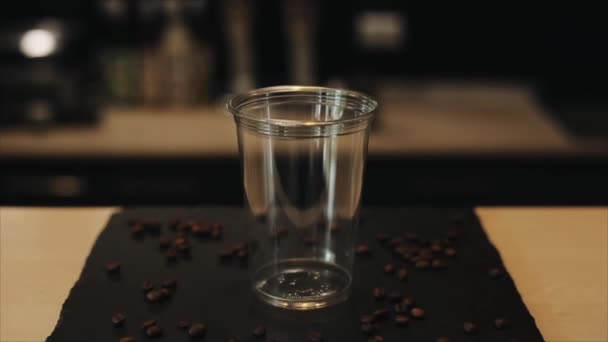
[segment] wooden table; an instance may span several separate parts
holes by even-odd
[[[514,208],[478,208],[477,212],[491,240],[495,243],[521,294],[547,341],[556,342],[608,342],[608,208]],[[62,305],[71,287],[78,277],[87,255],[97,235],[104,226],[110,214],[119,208],[11,208],[1,207],[0,212],[0,342],[43,341],[54,327]]]

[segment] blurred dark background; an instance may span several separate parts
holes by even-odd
[[[375,95],[381,103],[371,140],[363,199],[366,205],[573,204],[608,204],[608,109],[606,27],[603,12],[585,2],[563,5],[526,1],[481,2],[266,0],[64,0],[44,1],[22,0],[3,4],[0,13],[0,204],[14,205],[240,204],[243,198],[234,127],[218,106],[226,95],[258,87],[285,84],[315,84],[353,88]]]

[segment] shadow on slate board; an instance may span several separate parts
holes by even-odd
[[[250,293],[248,269],[237,262],[227,265],[219,261],[218,252],[224,245],[244,239],[248,218],[240,208],[198,208],[194,209],[131,209],[114,215],[97,240],[79,278],[65,302],[56,327],[47,340],[51,342],[88,341],[118,341],[121,336],[130,335],[141,341],[191,341],[187,334],[176,327],[178,320],[200,321],[209,325],[206,341],[224,341],[229,336],[237,336],[240,341],[261,341],[250,336],[252,330],[258,323],[267,326],[267,338],[273,337],[278,341],[305,341],[310,331],[320,331],[326,341],[367,341],[367,337],[360,333],[359,316],[389,305],[385,302],[374,300],[371,294],[373,288],[379,286],[411,295],[427,313],[427,319],[411,322],[408,328],[399,328],[390,322],[384,323],[379,333],[388,341],[435,341],[438,336],[451,336],[453,341],[524,342],[544,341],[542,337],[509,276],[492,280],[488,275],[488,269],[502,264],[499,254],[489,241],[471,209],[373,208],[363,210],[358,240],[369,244],[372,249],[372,257],[357,257],[351,298],[344,303],[327,309],[307,312],[295,312],[272,308],[258,302]],[[445,232],[457,228],[462,234],[456,244],[458,254],[443,271],[410,269],[409,279],[404,282],[383,273],[383,265],[390,262],[400,265],[400,261],[374,238],[379,231],[393,235],[415,232],[429,238],[445,236]],[[147,236],[142,240],[131,240],[127,224],[129,218],[152,217],[168,222],[171,218],[205,218],[225,224],[223,241],[193,241],[191,260],[178,260],[174,265],[168,264],[158,248],[158,237]],[[163,303],[147,304],[140,289],[143,280],[149,279],[157,283],[170,278],[178,280],[178,287],[172,298]],[[156,318],[163,329],[163,336],[155,339],[144,337],[140,329],[142,321]],[[103,270],[103,264],[119,260],[123,265],[119,277],[108,277]],[[512,328],[505,330],[496,330],[493,325],[494,318],[507,316],[512,320]],[[474,321],[480,326],[477,336],[463,335],[463,321]],[[128,318],[123,328],[113,328],[110,318],[116,312],[123,312]],[[161,236],[171,233],[164,225]]]

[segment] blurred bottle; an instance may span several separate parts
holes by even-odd
[[[317,5],[316,1],[310,0],[289,0],[284,3],[285,20],[283,21],[287,35],[289,54],[289,82],[294,84],[311,85],[315,83],[316,73],[316,69],[315,58],[316,54],[315,47],[315,39],[317,23]]]
[[[252,23],[250,2],[246,0],[226,0],[223,7],[224,19],[224,31],[226,32],[227,50],[229,61],[228,66],[229,92],[238,93],[246,91],[255,87],[255,83],[253,65],[253,53],[251,32],[253,27]]]

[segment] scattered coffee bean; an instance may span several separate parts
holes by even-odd
[[[401,314],[408,313],[408,312],[410,308],[402,303],[396,303],[398,304],[394,304],[393,309],[396,314]]]
[[[123,325],[126,319],[125,315],[121,313],[115,313],[111,318],[112,323],[115,327],[119,327]]]
[[[164,281],[163,281],[161,285],[163,288],[172,289],[176,287],[177,287],[177,281],[174,279],[168,279]]]
[[[361,330],[363,334],[370,335],[378,331],[379,326],[376,324],[362,324],[361,326]]]
[[[472,335],[477,334],[478,330],[478,328],[476,324],[471,322],[465,322],[463,326],[464,329],[464,333],[467,334]]]
[[[200,337],[204,336],[207,330],[207,325],[202,323],[194,323],[189,327],[188,334],[191,337]]]
[[[427,269],[430,267],[430,263],[429,260],[425,259],[420,259],[416,261],[414,265],[416,269],[422,270]]]
[[[237,258],[241,260],[246,260],[248,257],[248,250],[244,249],[240,250],[236,253]]]
[[[151,290],[152,290],[154,286],[152,282],[149,280],[144,280],[142,283],[141,288],[142,292],[146,293]]]
[[[397,279],[401,280],[402,281],[406,280],[408,276],[408,272],[407,269],[401,267],[397,273]]]
[[[456,256],[457,252],[455,248],[451,247],[449,247],[444,250],[444,254],[447,256],[452,257]]]
[[[390,310],[388,309],[379,309],[375,311],[374,311],[373,315],[375,319],[375,321],[380,321],[388,319],[390,316]]]
[[[494,320],[494,326],[498,329],[505,329],[510,327],[510,320],[506,318],[498,318]]]
[[[119,342],[136,342],[135,338],[128,336],[120,338]]]
[[[165,237],[161,237],[159,241],[159,248],[165,250],[171,246],[172,240],[170,237],[164,236]]]
[[[370,315],[366,314],[361,316],[360,321],[363,324],[370,324],[374,323],[376,319],[374,316],[375,315]]]
[[[235,251],[242,250],[246,250],[248,249],[248,245],[247,242],[243,241],[239,242],[238,242],[232,245],[232,249]]]
[[[172,248],[170,248],[165,254],[167,260],[170,261],[175,261],[177,258],[178,254],[176,250]]]
[[[403,327],[408,326],[409,322],[409,317],[405,315],[401,314],[399,314],[395,316],[395,321],[396,325]]]
[[[145,231],[144,227],[140,224],[136,224],[131,227],[131,236],[135,238],[141,238],[143,235]]]
[[[392,264],[386,264],[384,267],[384,272],[387,274],[393,274],[395,271],[396,267]]]
[[[218,223],[215,223],[211,224],[211,235],[210,233],[211,238],[215,239],[216,240],[220,239],[223,233],[223,225],[222,225]]]
[[[158,325],[154,325],[149,327],[148,327],[145,332],[146,336],[151,337],[158,337],[162,335],[162,330]]]
[[[446,261],[442,259],[434,259],[431,265],[433,269],[444,269],[448,266],[447,261]]]
[[[254,337],[261,337],[265,336],[266,332],[265,326],[259,325],[255,327],[252,333]]]
[[[355,247],[355,254],[361,256],[369,256],[371,253],[370,247],[364,244],[360,244]]]
[[[159,290],[152,290],[146,293],[146,298],[148,301],[153,303],[158,302],[162,299],[163,299],[163,293]]]
[[[307,341],[312,342],[320,342],[324,341],[324,340],[320,332],[315,331],[308,333]]]
[[[441,244],[436,242],[432,242],[430,247],[431,251],[436,254],[438,254],[442,252],[443,250],[443,248]]]
[[[417,319],[421,319],[425,318],[426,314],[424,309],[417,307],[415,307],[410,310],[410,312],[411,316]]]
[[[410,308],[412,308],[415,304],[415,302],[413,298],[411,297],[406,297],[408,296],[404,297],[403,296],[401,303],[402,304]]]
[[[381,300],[385,298],[386,297],[386,293],[384,289],[378,287],[373,289],[373,297],[377,300]]]
[[[155,320],[146,320],[142,325],[142,330],[145,332],[149,327],[157,325],[157,321]]]
[[[108,274],[114,274],[119,272],[122,264],[117,262],[111,262],[113,263],[108,263],[105,265],[105,269]]]
[[[235,252],[232,248],[228,247],[229,248],[223,248],[219,253],[220,258],[225,259],[229,259],[233,257],[235,253]]]
[[[178,323],[178,328],[184,330],[189,328],[190,326],[190,322],[186,320],[180,320]]]
[[[496,279],[502,277],[504,274],[504,270],[500,267],[492,267],[488,272],[488,274],[491,278]]]
[[[376,240],[381,243],[384,243],[388,241],[389,237],[387,234],[383,233],[380,233],[376,235]]]
[[[161,295],[161,300],[164,299],[171,297],[172,293],[172,291],[167,288],[162,288],[159,290]]]
[[[399,302],[402,298],[402,294],[398,291],[390,291],[387,295],[388,300],[392,303],[394,303]]]
[[[437,338],[436,342],[452,342],[452,339],[448,337],[441,337]]]
[[[386,340],[381,336],[377,335],[375,336],[374,336],[368,339],[368,342],[383,342]]]

